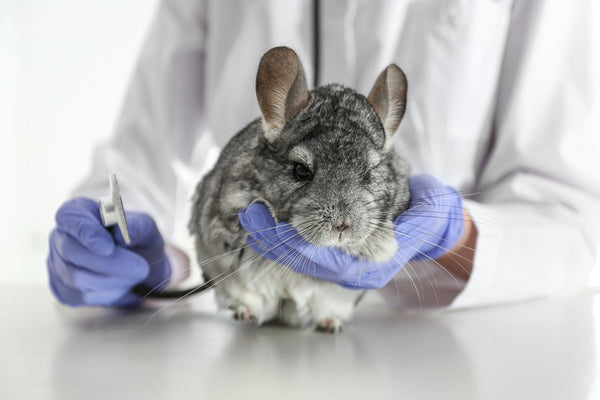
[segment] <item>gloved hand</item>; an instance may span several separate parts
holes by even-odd
[[[131,306],[139,303],[142,298],[129,292],[134,285],[142,284],[148,287],[162,289],[167,286],[171,272],[170,262],[164,252],[164,243],[153,219],[145,213],[126,213],[132,243],[126,245],[118,229],[112,234],[102,225],[98,202],[85,198],[77,198],[66,202],[61,206],[56,215],[56,227],[51,233],[49,241],[50,249],[47,262],[50,284],[55,296],[63,303],[73,306]]]
[[[309,243],[288,223],[276,223],[268,208],[264,204],[256,203],[239,212],[239,218],[243,227],[250,235],[248,243],[258,253],[281,264],[287,265],[294,271],[339,284],[344,287],[359,289],[381,288],[387,284],[408,261],[428,259],[433,260],[448,252],[459,242],[464,232],[462,197],[455,189],[445,186],[430,175],[418,175],[411,178],[410,183],[411,198],[408,210],[394,220],[398,250],[388,263],[375,263],[359,259],[336,247],[319,247]]]

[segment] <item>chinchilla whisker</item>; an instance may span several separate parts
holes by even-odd
[[[286,277],[287,276],[294,273],[292,269],[291,270],[291,266],[295,264],[295,260],[298,256],[297,254],[292,257],[295,257],[291,259],[289,258],[290,254],[288,253],[283,257],[287,257],[287,261],[291,262],[290,263],[289,268],[288,267],[284,268],[278,268],[273,277],[273,281],[275,282],[280,281],[285,281]],[[290,252],[291,254],[291,249]]]
[[[303,229],[302,235],[306,240],[308,242],[312,242],[315,236],[315,231],[316,233],[318,223],[320,222],[315,219],[311,219],[313,220],[306,220],[299,222],[297,228],[299,230]]]
[[[480,195],[484,192],[480,191],[475,191],[459,190],[458,192],[460,193],[462,197],[466,199]],[[448,196],[454,196],[453,192],[448,191],[448,192],[426,197],[422,200],[438,198],[442,198]],[[447,188],[442,186],[443,187],[437,187],[435,188],[440,188],[442,189]],[[427,202],[423,200],[422,204],[427,204]]]
[[[364,265],[361,265],[361,266],[357,272],[356,275],[357,276],[356,280],[354,284],[356,287],[360,287],[362,283],[362,276],[365,271],[364,270]],[[380,270],[382,268],[378,268],[376,271]],[[390,268],[389,266],[388,268]],[[372,270],[371,272],[373,272]]]
[[[299,267],[299,272],[314,276],[317,272],[315,269],[317,268],[316,264],[312,263],[313,271],[309,271],[310,264],[308,265],[301,265],[301,264],[304,259],[300,257],[298,257],[297,264],[298,269]],[[307,257],[308,259],[312,259],[323,249],[311,243],[310,244],[308,248],[308,249],[311,253],[311,255]]]
[[[192,291],[184,295],[172,302],[171,302],[160,308],[155,312],[151,316],[144,325],[144,327],[148,325],[152,320],[155,316],[169,308],[174,308],[183,304],[184,300],[195,293]],[[207,283],[214,282],[214,285],[217,285],[222,282],[228,279],[232,276],[240,271],[240,269],[237,269],[233,271],[225,271],[219,274],[206,282]]]
[[[296,254],[293,258],[289,259],[288,268],[280,268],[275,277],[276,280],[284,280],[286,276],[292,275],[296,269],[301,273],[303,269],[300,264],[301,264],[303,260],[301,254]]]
[[[462,259],[462,261],[471,261],[464,256],[456,254],[450,254],[450,249],[441,245],[437,243],[420,238],[403,231],[398,230],[397,227],[393,230],[399,233],[404,236],[421,241],[422,242],[441,249],[445,251],[453,260],[460,264],[457,259],[458,258]],[[438,239],[445,240],[444,238],[439,235],[429,232],[418,231],[416,228],[414,232],[422,233],[430,236],[433,238],[437,237]],[[409,244],[406,244],[410,247],[417,251],[422,255],[431,260],[437,263],[435,260],[428,256],[424,253],[413,246]],[[467,246],[463,246],[464,248],[475,251],[475,250]],[[468,271],[463,268],[464,272],[468,273]]]
[[[266,266],[251,280],[245,283],[242,289],[239,294],[231,299],[227,304],[226,308],[230,308],[233,303],[237,301],[242,294],[256,281],[261,278],[265,274],[280,265],[279,261],[280,261],[286,258],[288,254],[289,254],[293,251],[290,249],[284,253],[279,257],[275,260],[273,260]],[[289,240],[294,237],[299,236],[299,232],[287,239]]]
[[[446,268],[440,263],[423,252],[411,246],[422,256],[423,256],[425,260],[419,260],[408,262],[405,260],[398,260],[404,264],[404,268],[408,267],[412,265],[417,266],[421,263],[425,261],[431,262],[435,264],[440,268],[453,280],[458,284],[462,283]],[[457,260],[457,264],[459,264],[464,271],[468,274],[469,273]],[[415,282],[409,274],[409,279],[411,280],[411,284]],[[427,277],[428,280],[431,284],[431,280]],[[436,296],[436,302],[437,300],[437,294],[433,294]],[[394,258],[395,258],[399,255],[395,255]],[[417,289],[415,285],[415,290]],[[419,293],[417,290],[417,294]],[[421,299],[418,300],[421,301]]]
[[[401,230],[402,226],[409,225],[415,227],[409,231],[412,232],[423,234],[433,239],[438,239],[443,241],[447,241],[444,237],[435,231],[427,228],[421,225],[412,223],[409,221],[403,221],[401,225],[393,224],[392,223],[392,227],[386,226],[383,222],[380,221],[376,222],[371,222],[371,226],[384,229],[392,229],[397,232],[406,236],[414,237],[416,239],[421,239],[410,235],[408,231]]]
[[[405,220],[398,224],[392,224],[396,227],[400,227],[408,225],[415,228],[415,232],[419,232],[421,233],[428,234],[431,236],[435,236],[436,232],[423,226],[424,225],[414,223],[409,220]],[[433,215],[421,215],[420,217],[432,220],[455,221],[467,222],[468,220],[464,218],[455,217],[449,218],[442,217]]]
[[[450,278],[460,285],[461,283],[455,275],[453,274],[439,262],[423,252],[415,248],[420,255],[424,257],[424,259],[414,261],[411,263],[418,264],[426,261],[433,263],[443,270]],[[447,253],[450,258],[458,265],[463,272],[469,276],[472,273],[464,267],[457,258],[459,258],[465,261],[470,261],[466,257],[455,254]]]
[[[240,251],[251,247],[251,244],[247,244],[225,252],[202,261],[197,264],[201,267],[211,263],[229,255],[234,254]],[[275,238],[278,234],[276,231],[274,234],[263,239],[253,242],[254,243],[260,243],[269,239]],[[282,232],[283,233],[287,233],[293,231],[293,229],[291,226],[289,229]],[[268,228],[271,229],[276,229],[274,228]],[[268,229],[264,230],[265,231]],[[261,231],[256,231],[259,232]]]
[[[450,217],[445,213],[439,213],[427,211],[426,213],[412,214],[408,213],[403,215],[407,217],[414,217],[432,219],[437,219],[447,221],[460,221],[464,222],[467,220],[462,216],[454,216]],[[401,222],[402,224],[410,223],[406,220]]]
[[[252,262],[260,259],[270,252],[285,244],[287,244],[291,241],[296,239],[301,240],[302,235],[303,231],[298,231],[291,236],[274,245],[273,247],[265,249],[259,253],[258,252],[249,260]],[[294,228],[291,228],[281,233],[286,233],[290,232],[294,230]],[[266,238],[262,240],[254,243],[259,243],[265,241],[270,238]]]
[[[380,201],[381,199],[376,197],[376,198],[373,199],[369,201],[365,202],[361,204],[360,205],[361,208],[363,208],[371,205]]]
[[[436,289],[439,285],[435,276],[435,274],[424,274],[425,276],[426,282],[432,290],[435,302],[439,307],[439,299],[438,294]],[[419,267],[422,261],[414,261],[416,262],[409,263],[404,266],[408,269],[413,269],[413,273],[415,273],[415,269]],[[422,292],[422,299],[425,295],[424,284],[423,279],[421,279],[422,274],[418,275],[419,279],[417,279],[421,288]],[[420,300],[420,304],[422,307],[422,300]]]
[[[420,306],[420,310],[422,311],[423,302],[425,294],[424,285],[422,280],[416,270],[418,265],[409,263],[402,268],[404,272],[408,278],[410,283],[413,288]],[[437,292],[434,287],[434,295],[437,300]]]
[[[426,207],[436,210],[462,210],[464,206],[460,205],[438,204],[434,204],[428,203],[426,199],[424,199],[412,205],[402,213],[407,213],[414,210],[418,210],[422,209]]]
[[[465,273],[470,274],[462,265],[457,258],[459,258],[463,261],[471,262],[465,257],[455,253],[451,253],[449,248],[444,247],[411,235],[407,232],[399,230],[400,226],[394,225],[394,230],[399,233],[405,236],[420,240],[421,241],[428,244],[433,245],[446,251],[449,257],[457,263]],[[443,237],[435,232],[427,229],[420,225],[412,224],[409,222],[405,222],[402,224],[409,224],[415,227],[414,232],[419,233],[425,234],[432,238],[436,238],[445,241]],[[383,229],[391,229],[382,223],[379,223],[376,227]],[[474,252],[475,248],[463,244],[462,247],[466,249]],[[482,250],[480,249],[477,251],[482,252]]]
[[[410,276],[409,268],[414,273],[416,268],[420,268],[426,262],[431,262],[438,266],[442,270],[454,281],[458,284],[461,284],[456,277],[452,274],[442,265],[437,261],[426,255],[421,252],[421,254],[427,259],[418,260],[414,260],[407,263],[403,268],[406,274]],[[433,294],[437,305],[439,305],[439,300],[438,295],[436,289],[439,285],[437,280],[435,274],[423,274],[429,285],[433,289]],[[422,284],[421,280],[419,278],[419,283]],[[422,285],[420,289],[423,289]]]
[[[204,283],[211,283],[217,285],[226,280],[254,262],[262,258],[258,253],[253,259],[249,259],[249,263],[238,268],[232,271],[225,271],[217,275]],[[152,315],[150,319],[145,323],[148,324],[153,319],[155,315],[163,311],[168,308],[174,307],[183,302],[188,297],[194,294],[194,291],[191,292],[162,307]],[[203,260],[199,265],[205,265],[218,259],[241,250],[249,247],[251,245],[248,244],[239,248],[226,252],[207,260]],[[154,286],[153,290],[155,290],[168,280],[168,279]],[[290,239],[300,234],[298,233],[289,238]],[[291,227],[288,231],[284,231],[284,233],[293,230]]]
[[[141,297],[141,300],[144,300],[149,297],[151,292],[155,291],[159,291],[159,287],[168,282],[169,282],[170,278],[170,276],[155,285],[153,286],[155,287],[149,288],[149,293]]]
[[[248,231],[248,234],[252,235],[265,232],[272,231],[276,233],[277,227],[275,226],[271,227],[270,227],[253,231]]]
[[[407,260],[401,259],[402,260],[398,260],[398,262],[404,265],[403,270],[405,270],[407,276],[409,280],[412,287],[414,288],[419,304],[422,304],[423,300],[422,297],[423,289],[422,284],[419,279],[419,285],[415,282],[415,280],[412,275],[411,275],[409,270],[410,264],[407,264]],[[421,289],[418,287],[421,286]],[[393,257],[396,258],[396,256]]]
[[[409,217],[426,217],[437,218],[435,217],[446,219],[451,219],[456,220],[463,219],[463,213],[459,213],[455,216],[449,216],[447,211],[442,209],[438,210],[432,210],[430,209],[419,212],[416,212],[417,207],[406,211],[402,215]],[[455,208],[458,210],[462,210],[462,208]]]
[[[221,273],[206,282],[213,282],[215,286],[228,279],[246,267],[250,266],[253,262],[263,257],[260,255],[256,255],[254,258],[250,259],[248,263],[232,271],[225,271]],[[176,306],[181,304],[185,299],[193,294],[193,291],[170,303],[162,307],[153,314],[144,325],[145,326],[152,321],[152,320],[158,313],[162,312],[168,308],[176,307]],[[273,266],[277,265],[277,261],[273,261],[266,269],[270,270]],[[261,276],[261,275],[267,271],[262,271],[257,278]],[[245,287],[246,287],[251,283],[249,282]],[[248,247],[247,245],[242,247]]]
[[[314,258],[314,257],[308,256],[307,258],[302,257],[302,254],[298,254],[298,256],[294,259],[290,265],[294,270],[298,270],[300,273],[307,271],[309,265],[302,265],[304,260]],[[308,247],[307,248],[312,254],[314,256],[319,251],[323,249],[315,245],[311,242],[307,242]],[[314,228],[314,224],[308,227],[307,231],[310,232],[311,228]],[[312,271],[313,276],[317,271]],[[316,267],[313,263],[313,267],[316,268]]]
[[[435,218],[447,220],[451,219],[452,220],[465,221],[464,216],[460,216],[448,217],[444,211],[433,211],[429,210],[425,213],[422,212],[418,213],[410,213],[416,210],[416,207],[414,207],[400,214],[409,217],[413,216],[416,217],[427,217],[433,219]],[[476,212],[472,210],[468,210],[472,218],[477,220],[477,224],[489,226],[503,231],[504,232],[508,232],[508,229],[501,222],[494,218],[481,213],[482,212]]]
[[[308,265],[306,265],[306,260],[301,253],[297,253],[295,257],[289,260],[288,268],[283,268],[279,271],[278,276],[291,275],[296,271],[303,274],[308,274]],[[307,249],[314,253],[319,248],[310,242]],[[309,255],[308,259],[312,258]],[[313,270],[313,275],[315,272]]]
[[[247,244],[236,248],[219,254],[210,258],[198,262],[198,266],[201,267],[211,263],[229,255],[234,254],[251,246]],[[162,257],[158,259],[149,263],[148,265],[151,266],[159,263],[163,261],[167,257]],[[195,247],[185,249],[188,251],[195,250],[197,246],[193,246]],[[269,239],[277,235],[275,235],[268,237]]]
[[[260,259],[270,252],[274,250],[280,246],[286,244],[294,244],[291,242],[295,240],[299,241],[302,240],[302,235],[308,230],[306,229],[299,230],[291,236],[283,240],[279,243],[270,248],[266,249],[261,253],[257,253],[254,257],[250,259],[251,262]],[[285,255],[289,254],[292,250],[286,252],[283,256],[279,257],[276,261],[277,262],[282,259],[281,257],[285,257]],[[287,233],[293,231],[294,229],[293,227],[289,227],[291,228],[281,233]]]
[[[410,233],[394,229],[398,233],[406,237],[418,240],[423,243],[433,246],[442,250],[449,255],[452,249],[447,246],[444,246],[438,243],[435,243],[430,240],[427,240],[410,234]],[[447,239],[435,234],[428,232],[420,232],[415,229],[415,232],[424,234],[429,235],[432,239],[435,238],[439,239],[442,241],[447,242]],[[465,261],[471,261],[463,255],[453,254],[452,257],[457,257]],[[414,246],[408,245],[412,248],[419,251],[419,253],[429,258],[426,254],[417,249]],[[468,250],[474,251],[474,249],[468,246],[463,245],[464,248]]]
[[[302,253],[298,252],[293,259],[287,259],[288,263],[287,263],[290,268],[286,268],[290,273],[293,271],[297,271],[304,274],[307,269],[308,265],[303,265],[303,264],[307,258],[304,257]],[[308,246],[305,250],[309,250],[314,253],[318,248],[317,246],[310,242],[305,242],[304,245]],[[306,230],[305,235],[315,226],[311,224]],[[309,255],[308,259],[312,258]]]
[[[199,263],[202,266],[213,262],[223,257],[237,252],[250,246],[251,245],[247,244],[240,247],[220,254],[205,260]],[[240,270],[241,268],[231,272],[224,272],[212,278],[209,282],[213,280],[217,284],[229,278]],[[315,225],[313,221],[304,221],[299,224],[298,229],[306,225],[309,226]],[[182,301],[188,296],[194,292],[192,292],[173,303],[163,308],[164,309],[170,306],[176,306],[178,302]],[[292,260],[293,264],[298,264],[302,262],[302,258],[296,255],[296,259]],[[286,269],[282,269],[278,274],[278,277],[288,272],[292,273]],[[313,252],[319,251],[318,246],[311,246]],[[157,284],[154,289],[156,289],[166,282],[166,280]],[[263,232],[275,229],[273,228],[268,228],[256,232]],[[163,260],[158,260],[149,264],[152,265],[162,261]],[[282,233],[286,233],[293,230],[295,228],[290,227],[290,229]],[[367,205],[377,200],[372,200],[364,204]],[[257,255],[254,259],[260,259],[261,255]],[[309,232],[311,229],[307,229],[302,233]],[[290,240],[299,234],[297,234],[287,240]],[[430,215],[430,217],[434,218],[437,216]],[[271,238],[277,234],[267,237]],[[303,266],[299,265],[301,271]],[[399,232],[402,234],[407,234],[404,232]],[[249,261],[253,262],[254,260]]]

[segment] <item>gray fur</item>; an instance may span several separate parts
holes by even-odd
[[[199,261],[219,256],[213,263],[202,266],[208,279],[217,279],[227,271],[236,273],[217,285],[217,300],[220,306],[235,309],[237,316],[250,314],[258,324],[275,318],[293,326],[320,325],[325,320],[347,319],[361,291],[345,289],[337,285],[295,273],[286,267],[262,258],[245,246],[248,235],[238,221],[238,211],[257,201],[268,204],[277,220],[289,222],[296,227],[306,225],[308,220],[314,227],[305,238],[314,244],[323,246],[338,245],[351,254],[374,261],[388,261],[397,250],[392,220],[407,208],[409,199],[409,167],[386,143],[386,133],[375,111],[364,96],[339,85],[328,85],[311,91],[309,103],[283,127],[276,140],[266,141],[263,120],[255,120],[235,135],[223,150],[213,170],[202,179],[195,192],[190,230],[195,237]],[[294,162],[309,163],[314,173],[312,181],[297,181],[293,174]],[[335,229],[336,221],[349,221],[349,227],[343,238]]]

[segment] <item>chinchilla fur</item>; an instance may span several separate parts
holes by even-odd
[[[240,224],[237,212],[258,201],[268,205],[277,221],[286,221],[298,229],[302,225],[304,238],[317,246],[339,246],[347,252],[363,259],[382,262],[391,259],[397,248],[393,226],[393,219],[408,207],[409,197],[408,183],[409,165],[395,153],[390,142],[403,114],[406,97],[406,82],[400,69],[393,64],[382,72],[368,98],[340,85],[332,84],[307,91],[301,64],[292,49],[274,48],[263,56],[257,77],[257,94],[263,115],[238,132],[223,150],[215,166],[199,183],[195,192],[190,230],[194,236],[205,278],[217,280],[216,297],[220,307],[234,310],[235,317],[260,323],[276,320],[295,327],[315,326],[321,330],[338,331],[342,321],[349,318],[362,292],[300,274],[260,256],[246,245],[248,234]],[[294,171],[300,165],[311,173],[310,180],[298,179]],[[336,228],[341,222],[347,226],[342,235]],[[206,264],[207,258],[215,261]]]

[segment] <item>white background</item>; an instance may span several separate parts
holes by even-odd
[[[46,281],[47,236],[53,225],[54,213],[76,183],[83,178],[90,165],[93,146],[110,135],[138,52],[158,0],[0,0],[0,157],[1,213],[0,246],[2,257],[0,264],[0,283],[42,283]],[[596,268],[594,284],[600,284],[600,268]]]

